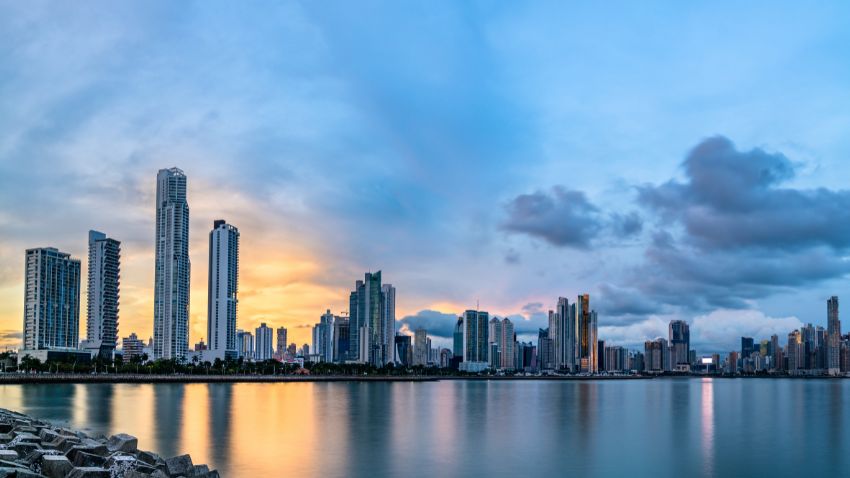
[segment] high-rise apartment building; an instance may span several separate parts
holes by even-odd
[[[161,169],[157,175],[155,255],[154,316],[154,341],[153,348],[154,358],[175,359],[186,356],[189,344],[189,303],[190,285],[189,234],[189,210],[186,193],[187,189],[186,175],[179,168]]]
[[[350,336],[350,318],[342,316],[335,319],[334,324],[334,328],[333,339],[334,343],[333,347],[334,351],[334,362],[345,362],[349,358]]]
[[[237,325],[239,250],[239,241],[240,235],[238,229],[222,220],[215,220],[209,239],[208,315],[207,335],[210,361],[218,358],[222,360],[237,358],[236,335]]]
[[[25,255],[24,314],[23,340],[22,349],[27,350],[50,349],[76,349],[79,343],[80,295],[81,265],[79,260],[71,258],[68,254],[51,247],[27,249]]]
[[[488,358],[492,368],[497,369],[501,367],[501,360],[500,358],[503,346],[502,322],[500,319],[493,317],[488,324]]]
[[[136,333],[131,333],[129,336],[122,339],[122,350],[123,356],[122,358],[124,363],[130,363],[136,360],[141,360],[144,354],[145,342],[139,339]]]
[[[553,345],[555,348],[555,359],[557,363],[556,368],[571,371],[576,370],[575,357],[576,335],[575,304],[570,305],[567,298],[563,297],[559,297],[556,310],[556,318],[558,326],[558,334],[557,341],[553,338]]]
[[[268,327],[266,323],[262,323],[259,327],[255,329],[255,350],[254,359],[257,361],[269,360],[273,358],[273,328]]]
[[[120,242],[107,236],[101,232],[90,230],[88,237],[88,273],[87,302],[87,347],[96,350],[101,357],[111,358],[117,345],[118,333],[120,269]]]
[[[238,357],[243,359],[246,361],[254,360],[254,338],[250,331],[237,330],[237,353]]]

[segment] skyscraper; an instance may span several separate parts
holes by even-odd
[[[109,238],[101,232],[90,230],[88,240],[87,335],[88,348],[97,349],[100,356],[111,358],[117,345],[118,335],[120,263],[120,242],[114,239]]]
[[[243,358],[246,361],[254,359],[254,337],[249,331],[237,330],[237,354],[239,358]]]
[[[388,341],[393,339],[384,337],[384,331],[387,326],[384,315],[385,307],[381,300],[386,297],[381,285],[381,270],[374,273],[366,273],[363,281],[357,280],[355,290],[350,293],[350,326],[349,356],[351,360],[382,366],[389,362],[392,357],[392,350],[387,350]],[[393,317],[395,306],[395,289],[392,287],[391,294]]]
[[[387,364],[395,361],[395,350],[394,341],[396,332],[395,327],[396,315],[395,317],[396,295],[396,288],[389,284],[383,284],[381,289],[382,328],[381,333],[383,342],[383,364]]]
[[[458,317],[454,330],[453,335],[453,353],[454,357],[463,357],[463,336],[464,332],[463,325],[463,316]]]
[[[154,358],[175,359],[185,357],[188,350],[189,338],[188,332],[190,283],[189,236],[189,209],[186,197],[187,183],[185,174],[179,168],[161,169],[157,175],[156,212],[154,312]]]
[[[421,328],[417,328],[414,332],[413,357],[413,365],[420,365],[424,366],[427,365],[430,351],[430,346],[427,340],[427,331]]]
[[[754,349],[754,343],[753,338],[749,337],[741,337],[741,356],[740,358],[742,361],[750,357]]]
[[[80,291],[81,269],[80,261],[72,258],[67,254],[50,247],[25,250],[25,265],[23,350],[77,348],[79,340]]]
[[[348,358],[350,339],[350,324],[349,317],[337,317],[334,322],[334,332],[333,336],[334,346],[334,362],[345,362]]]
[[[576,309],[575,313],[576,323],[576,342],[575,346],[576,358],[575,362],[577,370],[588,373],[596,373],[598,368],[597,349],[597,319],[596,312],[590,309],[588,294],[579,295],[575,305]]]
[[[278,358],[282,360],[286,354],[287,342],[287,329],[284,327],[279,327],[276,331],[276,354]]]
[[[501,325],[501,335],[499,349],[500,347],[500,361],[502,369],[511,370],[515,369],[515,344],[516,342],[513,323],[508,318],[504,318]]]
[[[827,362],[828,373],[837,375],[840,371],[840,361],[841,331],[839,317],[839,302],[837,296],[833,296],[827,301],[828,311],[827,352]]]
[[[334,315],[328,310],[321,317],[319,323],[314,326],[313,331],[313,353],[319,355],[321,360],[325,362],[333,362],[334,358],[333,340],[334,324]]]
[[[488,323],[489,315],[487,311],[467,310],[464,314],[464,362],[487,362],[488,358],[488,351],[487,347],[488,337]]]
[[[237,358],[237,351],[236,342],[238,293],[239,241],[240,235],[238,229],[222,220],[215,220],[210,235],[208,293],[208,324],[207,333],[209,345],[209,356],[212,361],[218,358],[222,360]]]
[[[686,321],[680,320],[672,320],[669,324],[669,333],[668,338],[672,349],[671,360],[674,369],[678,365],[686,365],[690,363],[689,330],[689,325]]]
[[[267,326],[266,323],[262,323],[259,327],[255,329],[255,354],[254,356],[255,360],[260,361],[269,360],[273,358],[273,329]]]
[[[557,362],[556,369],[565,369],[571,372],[575,370],[575,348],[576,336],[574,315],[575,313],[575,304],[570,306],[566,297],[559,297],[556,311],[558,326],[558,344],[553,339],[553,345],[556,347],[555,354]]]
[[[396,348],[396,356],[399,363],[404,366],[409,366],[413,364],[413,355],[411,343],[411,337],[407,335],[397,335],[394,341]]]
[[[502,321],[495,317],[488,322],[488,358],[492,368],[497,369],[501,367],[501,360],[500,358],[503,346],[502,342],[503,338],[502,329]]]

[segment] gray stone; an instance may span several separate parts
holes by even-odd
[[[110,478],[110,474],[108,470],[102,468],[96,467],[75,467],[67,476],[67,478]]]
[[[107,448],[111,451],[119,451],[131,453],[137,451],[138,441],[136,437],[126,434],[120,433],[122,434],[117,434],[110,437],[107,442]]]
[[[9,433],[0,433],[0,444],[6,444],[12,441],[14,437]]]
[[[83,451],[79,451],[75,453],[72,462],[75,467],[79,467],[83,468],[90,467],[100,467],[104,466],[106,462],[105,458],[95,454],[90,453]]]
[[[40,445],[33,443],[19,443],[11,447],[21,456],[25,456],[37,450],[41,449]]]
[[[163,459],[155,453],[147,451],[140,451],[137,455],[137,459],[149,465],[154,466],[160,463],[164,463]]]
[[[167,473],[171,476],[183,475],[186,476],[193,467],[191,456],[187,454],[166,459],[165,461]]]
[[[206,477],[210,471],[208,465],[202,464],[204,465],[194,465],[192,469],[187,473],[187,477]]]
[[[43,428],[39,431],[39,435],[38,435],[42,442],[49,442],[53,441],[59,437],[60,435],[56,432],[48,428]]]
[[[75,445],[68,450],[65,454],[73,463],[77,454],[82,452],[103,457],[108,455],[108,450],[105,445],[92,446],[82,445]]]
[[[73,466],[65,456],[59,455],[46,455],[42,457],[41,466],[41,473],[49,478],[64,478],[73,468]]]
[[[0,450],[0,460],[2,460],[13,461],[17,459],[19,455],[18,454],[15,450],[11,450],[5,449],[4,450]]]

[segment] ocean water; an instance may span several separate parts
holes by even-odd
[[[441,477],[482,476],[493,477],[568,476],[615,477],[844,476],[850,474],[850,380],[664,378],[649,380],[585,381],[498,381],[452,380],[438,382],[215,384],[154,384],[0,385],[0,406],[96,433],[126,432],[139,437],[140,447],[166,455],[190,453],[196,463],[208,463],[228,477]]]

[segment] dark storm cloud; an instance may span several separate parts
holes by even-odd
[[[672,180],[660,186],[646,186],[639,188],[639,200],[669,223],[678,223],[685,227],[685,241],[707,251],[743,248],[770,249],[787,251],[800,250],[822,245],[841,251],[850,245],[850,191],[834,191],[823,188],[808,190],[779,187],[795,176],[794,164],[781,153],[769,153],[759,148],[739,152],[728,138],[714,137],[703,141],[690,152],[683,164],[687,180],[683,182]]]
[[[628,281],[637,290],[662,303],[679,305],[695,310],[705,310],[713,307],[746,308],[748,300],[764,298],[786,288],[804,286],[846,275],[850,270],[850,263],[843,258],[850,246],[850,191],[821,189],[808,190],[780,187],[795,176],[795,164],[781,153],[770,153],[758,148],[744,152],[736,150],[732,142],[725,137],[713,137],[703,141],[690,152],[684,162],[685,181],[671,180],[659,186],[639,187],[639,201],[659,217],[659,225],[644,253],[644,262],[633,271]]]
[[[625,214],[615,213],[611,214],[610,221],[612,232],[617,238],[623,238],[639,234],[643,229],[643,220],[637,212],[633,211]]]
[[[545,241],[556,246],[566,246],[586,249],[602,227],[602,222],[599,209],[590,203],[583,192],[570,190],[557,186],[548,192],[541,191],[519,195],[506,205],[507,217],[501,226],[506,231],[525,234]]]
[[[399,320],[399,330],[405,329],[411,333],[418,328],[422,328],[426,330],[428,335],[436,337],[449,338],[453,337],[454,329],[458,316],[453,314],[449,314],[433,310],[422,310],[413,315],[405,317]]]
[[[599,300],[594,302],[599,305],[594,307],[606,318],[606,323],[611,325],[612,319],[619,324],[625,324],[635,322],[651,314],[658,314],[663,312],[661,305],[645,294],[631,289],[618,287],[605,283],[599,286]]]

